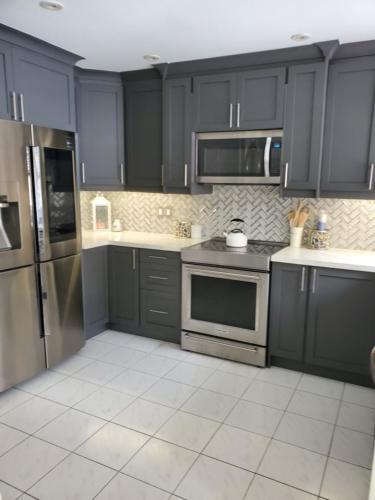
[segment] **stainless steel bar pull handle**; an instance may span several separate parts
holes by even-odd
[[[306,269],[303,265],[301,272],[301,284],[300,291],[303,292],[305,291],[305,279],[306,273]]]
[[[168,312],[160,310],[150,309],[149,310],[150,312],[158,314],[167,315],[168,315]]]
[[[371,163],[370,166],[369,184],[368,187],[369,191],[371,191],[373,186],[374,172],[375,163]]]
[[[315,294],[316,290],[317,272],[317,271],[314,267],[313,271],[312,280],[312,288],[311,290],[312,294]]]
[[[136,251],[134,248],[132,251],[132,265],[134,271],[136,268]]]
[[[13,116],[11,116],[13,120],[18,120],[17,104],[16,93],[17,92],[12,91],[11,94],[11,102],[12,112],[11,110],[12,115]]]
[[[286,189],[288,185],[288,173],[289,165],[287,161],[285,164],[284,181],[284,189]]]
[[[166,277],[162,277],[153,275],[149,275],[149,278],[152,279],[164,280],[168,280],[170,278]]]
[[[125,185],[125,172],[124,165],[122,162],[120,165],[121,180],[121,184],[124,185]]]
[[[239,129],[240,125],[240,103],[237,103],[237,126]]]
[[[161,185],[164,186],[164,164],[161,164]]]
[[[233,126],[233,105],[231,102],[230,106],[229,115],[229,128],[232,128]]]
[[[85,184],[86,182],[85,167],[85,163],[83,162],[81,162],[81,167],[82,183]]]
[[[25,120],[24,102],[23,92],[19,94],[20,105],[21,121],[24,122]]]
[[[187,187],[188,185],[188,166],[185,162],[184,169],[184,186]]]

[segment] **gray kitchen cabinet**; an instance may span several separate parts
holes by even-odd
[[[108,248],[105,246],[82,251],[82,271],[83,295],[84,317],[84,325],[86,338],[89,338],[105,330],[108,320]]]
[[[285,85],[286,72],[285,68],[270,68],[268,69],[254,70],[238,73],[238,84],[236,108],[236,128],[244,130],[265,129],[271,129],[282,128],[283,124],[283,116]]]
[[[0,118],[9,119],[14,119],[15,117],[14,102],[12,98],[12,93],[14,90],[12,66],[12,45],[6,42],[0,40]]]
[[[375,146],[374,106],[375,102],[375,57],[362,57],[334,62],[330,68],[328,86],[326,120],[324,142],[321,192],[322,196],[370,198],[375,198],[374,184]]]
[[[139,249],[117,246],[109,246],[109,264],[108,268],[109,276],[109,322],[111,327],[131,331],[136,331],[139,327]]]
[[[126,189],[144,191],[162,191],[162,85],[161,80],[152,79],[148,80],[124,82],[125,88],[125,103],[126,169]]]
[[[283,142],[283,163],[284,167],[282,183],[283,195],[288,196],[295,194],[300,195],[303,190],[305,195],[314,196],[318,188],[321,165],[322,143],[322,132],[324,113],[326,87],[325,70],[325,63],[316,63],[296,65],[289,68],[287,90]]]
[[[303,360],[304,352],[305,321],[308,291],[308,278],[309,268],[304,266],[299,266],[287,264],[274,264],[272,268],[271,305],[270,324],[269,328],[270,342],[270,352],[272,356],[279,356],[286,359],[301,361]]]
[[[80,70],[77,74],[78,79],[77,90],[78,140],[79,146],[81,190],[122,190],[125,182],[124,149],[123,98],[123,90],[120,76],[116,74],[97,71],[88,71]]]
[[[12,52],[15,91],[18,95],[19,115],[21,120],[26,122],[54,128],[74,131],[76,127],[74,91],[74,75],[73,66],[36,52],[20,47],[13,47]]]

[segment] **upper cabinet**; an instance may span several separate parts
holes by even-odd
[[[81,188],[85,190],[96,190],[100,189],[115,190],[122,190],[125,182],[123,107],[123,90],[120,75],[106,72],[80,70],[77,74],[77,94],[78,136],[81,182]]]
[[[11,119],[15,118],[16,95],[14,91],[12,64],[12,46],[9,44],[0,40],[0,118]]]
[[[321,194],[325,196],[367,198],[375,198],[374,182],[375,146],[374,107],[375,99],[375,58],[364,57],[333,63],[330,69],[328,88],[326,120],[324,138],[324,144]]]
[[[263,129],[281,128],[283,124],[284,90],[285,86],[285,68],[269,68],[271,69],[253,70],[243,72],[201,76],[194,78],[194,116],[193,127],[194,131],[217,131]]]
[[[125,121],[126,153],[126,188],[130,190],[151,191],[162,191],[162,84],[161,79],[152,79],[136,81],[128,81],[125,74],[124,78],[125,92]]]
[[[289,68],[286,98],[283,145],[283,174],[282,185],[284,197],[294,193],[304,191],[304,195],[314,196],[318,187],[319,177],[321,166],[322,136],[326,87],[326,80],[325,76],[326,68],[325,62],[317,63],[296,65]]]

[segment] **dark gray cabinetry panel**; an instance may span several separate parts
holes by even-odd
[[[286,72],[285,68],[270,68],[272,69],[254,70],[238,73],[238,86],[236,108],[235,114],[236,118],[235,127],[244,130],[282,128],[283,124],[284,95],[285,87],[285,76]]]
[[[270,335],[270,351],[271,355],[299,361],[303,361],[303,354],[305,331],[305,319],[307,302],[308,278],[309,268],[294,265],[284,264],[274,264],[272,268],[271,296],[270,325],[269,329]]]
[[[12,46],[9,44],[0,40],[0,118],[10,119],[15,118],[11,93],[14,89],[13,81],[12,62]]]
[[[162,163],[162,87],[161,80],[146,80],[142,81],[125,82],[125,87],[126,165],[126,188],[131,190],[162,191],[161,167]]]
[[[374,179],[371,173],[372,166],[375,162],[375,137],[374,116],[375,82],[375,58],[365,58],[343,61],[333,63],[330,69],[328,87],[326,121],[324,139],[322,182],[322,195],[327,196],[357,197],[362,198],[375,198]]]
[[[311,273],[311,287],[307,321],[306,344],[306,362],[314,365],[363,374],[369,374],[369,359],[370,353],[375,343],[374,327],[375,323],[375,275],[371,273],[357,272],[323,268],[312,268]]]
[[[79,71],[77,93],[78,135],[80,159],[81,189],[93,189],[122,190],[125,181],[124,158],[123,91],[120,75],[107,75],[100,72],[87,72]]]
[[[314,196],[318,186],[321,163],[322,139],[322,131],[324,115],[325,91],[325,63],[318,63],[293,66],[289,68],[287,89],[283,144],[283,161],[284,167],[283,190],[284,196],[288,196],[294,191],[308,191]]]
[[[111,246],[109,248],[109,321],[112,326],[131,331],[137,330],[139,326],[139,250],[127,247]]]
[[[201,76],[194,78],[194,114],[195,118],[193,127],[195,131],[218,131],[231,130],[235,124],[235,115],[234,117],[237,89],[237,75],[233,73],[224,74]]]
[[[19,112],[22,119],[27,122],[65,130],[75,130],[76,126],[75,115],[74,82],[73,66],[64,63],[30,50],[19,47],[13,47],[13,59],[15,90],[18,94],[19,100]]]
[[[84,323],[86,338],[88,338],[99,333],[105,329],[108,321],[108,247],[100,247],[82,251],[83,296],[84,314]]]

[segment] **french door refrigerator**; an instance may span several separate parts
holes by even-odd
[[[36,127],[11,121],[0,120],[0,392],[29,378],[54,365],[82,347],[84,343],[80,262],[80,232],[75,181],[74,136],[69,133]]]

